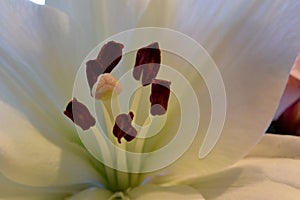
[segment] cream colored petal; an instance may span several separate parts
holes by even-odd
[[[112,195],[113,193],[107,190],[98,188],[89,188],[74,195],[66,199],[69,200],[105,200],[109,199]]]
[[[63,114],[64,107],[71,98],[74,78],[83,58],[88,51],[94,44],[91,45],[91,41],[85,41],[83,38],[84,31],[77,25],[75,26],[68,16],[52,8],[45,6],[40,6],[24,0],[0,1],[1,12],[0,15],[0,63],[1,67],[0,72],[0,83],[1,99],[7,102],[25,113],[33,124],[44,133],[48,133],[48,136],[55,137],[66,136],[74,140],[76,135],[69,125],[74,125]]]
[[[220,138],[214,147],[214,141],[204,141],[210,115],[210,110],[225,101],[221,98],[211,99],[201,104],[199,108],[206,110],[208,116],[201,115],[199,135],[190,148],[177,162],[161,171],[154,182],[164,183],[168,182],[175,183],[179,179],[184,180],[192,177],[206,175],[231,165],[245,155],[259,140],[272,119],[286,83],[290,69],[300,48],[300,31],[299,27],[300,19],[298,12],[300,5],[299,1],[240,1],[236,2],[230,1],[186,1],[182,3],[178,1],[151,1],[139,26],[159,26],[171,28],[181,31],[191,36],[206,48],[217,65],[221,73],[225,85],[227,105],[226,120]],[[197,93],[201,96],[207,94],[205,86],[199,84],[199,77],[195,81],[193,74],[185,72],[190,75],[190,79],[194,81]],[[199,154],[204,158],[199,160],[198,156],[200,147],[203,142],[206,143],[206,148]],[[215,77],[211,76],[209,80],[214,83]],[[179,175],[184,172],[185,176]],[[202,98],[210,97],[206,95]],[[215,105],[211,106],[213,101]]]
[[[188,199],[191,200],[199,200],[204,199],[201,194],[191,187],[187,186],[180,186],[166,187],[162,187],[149,184],[151,185],[147,185],[135,188],[132,190],[128,192],[128,195],[129,199],[136,200],[151,200],[155,199],[174,200]]]
[[[194,185],[206,199],[264,199],[268,198],[275,199],[300,199],[300,180],[294,177],[299,177],[299,171],[300,161],[291,159],[269,158],[256,158],[250,159],[250,158],[239,162],[232,168],[221,173],[202,179],[199,183]]]
[[[35,195],[34,193],[34,195],[13,197],[10,197],[0,198],[0,200],[48,200],[63,199],[64,196],[57,195],[53,195],[45,196],[44,194],[40,195]]]
[[[82,184],[99,185],[102,179],[97,171],[93,167],[92,161],[82,148],[68,142],[62,141],[58,144],[52,143],[50,139],[39,133],[37,129],[33,127],[26,117],[2,102],[1,101],[0,106],[1,111],[0,118],[0,171],[4,176],[13,181],[22,184],[32,186],[61,186],[75,184]]]
[[[215,198],[213,194],[211,198],[209,196],[205,199],[218,200],[232,200],[239,199],[260,200],[271,199],[278,200],[287,199],[294,200],[298,200],[299,198],[300,193],[299,189],[296,189],[291,186],[287,185],[284,183],[278,183],[271,181],[265,180],[267,181],[262,181],[258,183],[254,183],[246,186],[242,185],[238,186],[234,186],[223,193],[216,197]],[[213,193],[211,188],[211,193]],[[216,190],[213,191],[216,192]]]
[[[196,184],[192,185],[197,188],[206,199],[255,199],[300,199],[300,181],[299,179],[300,173],[299,169],[300,165],[299,155],[300,156],[299,148],[300,144],[300,138],[291,136],[270,136],[266,135],[256,148],[252,151],[248,157],[238,162],[231,168],[220,173],[202,178]]]
[[[251,150],[247,157],[251,158],[252,157],[270,157],[270,158],[274,157],[278,157],[295,159],[299,159],[300,157],[300,138],[298,137],[286,135],[284,136],[280,135],[266,134],[262,139],[255,147],[255,148]]]
[[[27,200],[31,200],[35,199],[40,200],[64,199],[65,197],[70,195],[83,188],[84,186],[77,185],[73,185],[61,187],[33,187],[20,184],[19,184],[8,179],[1,174],[0,175],[0,199],[11,200]]]
[[[67,14],[83,27],[88,33],[88,39],[92,37],[96,39],[96,41],[100,42],[110,36],[118,33],[122,31],[136,27],[137,22],[144,11],[147,7],[149,0],[139,1],[141,0],[133,0],[129,1],[123,0],[106,0],[102,1],[94,0],[87,0],[83,1],[77,0],[64,0],[63,2],[59,0],[49,0],[45,3],[48,5],[59,9]],[[114,13],[118,13],[117,15]]]

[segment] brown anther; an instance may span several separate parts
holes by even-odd
[[[90,89],[91,93],[94,85],[97,81],[98,76],[104,73],[109,73],[114,69],[121,59],[122,57],[122,50],[125,46],[123,44],[112,41],[110,41],[102,47],[96,59],[94,60],[89,60],[86,64],[86,73],[88,82]]]
[[[86,64],[86,72],[87,78],[91,93],[92,95],[92,89],[94,85],[97,81],[99,75],[103,73],[103,70],[99,63],[98,64],[97,60],[89,60]]]
[[[83,104],[76,100],[78,99],[74,98],[68,104],[64,112],[65,115],[73,121],[76,125],[80,126],[83,130],[87,130],[91,127],[94,126],[96,122],[94,118],[90,113],[87,107]]]
[[[151,104],[151,109],[150,111],[153,116],[157,115],[161,115],[165,114],[167,110],[170,93],[170,86],[171,82],[164,80],[153,79],[152,81],[151,90],[150,100]]]
[[[122,90],[121,85],[117,79],[109,73],[105,73],[105,74],[100,75],[99,80],[97,85],[93,86],[95,87],[96,86],[95,91],[94,97],[99,100],[102,99],[102,100],[111,96],[112,92],[114,91],[118,94],[120,94]],[[94,92],[94,89],[93,90]]]
[[[121,140],[123,136],[125,140],[129,142],[135,138],[137,134],[137,132],[135,128],[131,125],[134,115],[132,112],[129,112],[129,114],[119,114],[116,118],[115,123],[113,129],[113,133],[116,138],[117,138],[119,144],[121,141]]]
[[[142,79],[141,81],[143,86],[149,85],[152,81],[157,75],[160,67],[161,59],[161,52],[159,48],[159,46],[157,42],[155,42],[151,44],[138,50],[136,57],[136,60],[133,72],[133,76],[136,80],[140,80],[142,75]]]

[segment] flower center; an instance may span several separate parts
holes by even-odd
[[[157,79],[156,77],[159,71],[161,62],[161,52],[157,42],[151,44],[138,50],[136,56],[135,64],[133,70],[133,80],[140,81],[141,87],[141,92],[134,93],[132,105],[136,103],[135,101],[146,101],[149,107],[142,103],[143,106],[137,106],[131,105],[127,113],[121,113],[119,106],[120,106],[119,95],[122,89],[119,81],[110,74],[120,61],[122,57],[122,50],[125,45],[112,41],[104,45],[101,49],[96,59],[90,60],[86,63],[86,76],[90,91],[91,96],[100,101],[102,108],[108,138],[116,147],[128,151],[126,144],[136,138],[142,130],[140,127],[138,130],[137,126],[143,127],[145,125],[151,124],[150,115],[159,117],[166,114],[168,107],[168,103],[170,95],[170,88],[171,82],[166,80]],[[67,106],[64,114],[69,118],[84,131],[91,129],[99,132],[95,126],[96,122],[85,105],[74,98]],[[137,184],[139,180],[137,175],[131,175],[130,181],[127,173],[112,170],[111,168],[107,168],[106,172],[109,184],[115,191],[117,187],[120,190],[128,188],[128,184],[132,186]],[[111,154],[116,154],[109,158],[109,155],[105,155],[105,146],[101,155],[107,159],[115,159],[116,165],[121,165],[126,167],[128,164],[126,160],[126,152],[119,151],[109,152]],[[145,139],[138,141],[133,148],[135,152],[143,152]],[[138,169],[141,167],[141,163],[135,163],[133,167]],[[115,174],[112,178],[110,174]],[[122,139],[126,140],[122,143]],[[123,91],[126,92],[126,87]]]
[[[119,95],[121,91],[121,87],[117,80],[109,73],[115,68],[122,58],[122,50],[125,45],[112,41],[110,41],[102,47],[96,59],[90,60],[86,63],[86,71],[87,81],[89,85],[91,95],[95,98],[102,101],[105,108],[109,116],[108,119],[114,121],[114,126],[112,130],[113,135],[116,137],[119,144],[121,143],[121,139],[123,138],[128,142],[132,141],[138,134],[137,130],[132,126],[132,122],[134,115],[133,111],[130,111],[129,114],[119,113],[115,119],[113,117],[111,105],[112,93],[115,89]],[[141,85],[145,87],[151,84],[151,92],[150,99],[151,107],[150,111],[145,111],[146,115],[150,112],[152,116],[159,115],[164,115],[167,110],[170,93],[170,86],[171,82],[165,80],[155,79],[159,71],[161,60],[161,52],[158,43],[155,42],[138,50],[136,55],[136,59],[133,72],[133,78],[138,81],[141,80]],[[78,102],[75,97],[68,105],[64,114],[68,116],[73,122],[84,130],[86,130],[95,125],[95,121],[84,104]],[[141,116],[142,120],[142,125],[147,120]]]
[[[122,50],[124,46],[125,45],[111,41],[104,45],[100,52],[95,60],[89,60],[86,64],[86,69],[87,79],[91,92],[93,87],[97,81],[98,77],[102,74],[106,73],[110,73],[116,66],[118,64],[122,57]]]

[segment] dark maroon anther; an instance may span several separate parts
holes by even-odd
[[[161,115],[165,114],[167,110],[170,93],[170,86],[171,82],[164,80],[153,79],[152,82],[150,99],[151,105],[151,109],[150,111],[153,116],[157,115]]]
[[[98,76],[104,73],[109,73],[114,69],[121,59],[122,57],[122,50],[125,46],[123,44],[112,41],[110,41],[102,47],[96,59],[94,60],[89,60],[86,64],[86,73],[89,86],[91,92],[94,85],[97,81]]]
[[[137,133],[136,129],[131,125],[132,121],[132,120],[134,116],[132,112],[128,113],[130,114],[121,114],[117,116],[115,122],[114,126],[113,131],[114,136],[117,137],[118,143],[121,143],[122,136],[128,142],[132,140],[136,137]]]
[[[95,60],[89,60],[86,64],[86,72],[88,83],[90,88],[91,94],[92,96],[92,89],[94,85],[97,81],[99,75],[103,73],[103,69],[100,67],[99,63]]]
[[[103,66],[104,70],[103,74],[104,73],[110,73],[115,67],[118,64],[122,57],[122,50],[124,47],[124,45],[123,44],[112,41],[109,42],[103,46],[97,57],[97,61]]]
[[[149,45],[138,50],[136,57],[136,60],[133,72],[133,76],[136,80],[140,80],[142,74],[142,85],[144,86],[149,85],[156,76],[158,73],[160,67],[161,59],[161,52],[159,48],[159,46],[157,42],[156,42]]]
[[[91,127],[95,125],[96,122],[94,118],[90,113],[87,107],[83,104],[79,102],[78,102],[76,98],[73,98],[73,100],[69,102],[64,113],[64,114],[72,120],[76,125],[80,126],[83,130],[87,130]]]

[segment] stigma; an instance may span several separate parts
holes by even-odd
[[[110,98],[113,92],[116,92],[116,94],[120,94],[122,90],[121,84],[119,82],[112,74],[108,73],[103,73],[105,74],[100,75],[97,84],[94,85],[93,90],[93,95],[96,99],[101,100],[102,98],[102,100]]]
[[[120,61],[122,57],[122,50],[125,46],[123,44],[112,41],[110,41],[102,47],[96,59],[92,60],[89,60],[86,64],[86,73],[88,82],[90,89],[91,95],[94,84],[97,82],[98,77],[102,74],[106,73],[110,73],[117,65]]]

